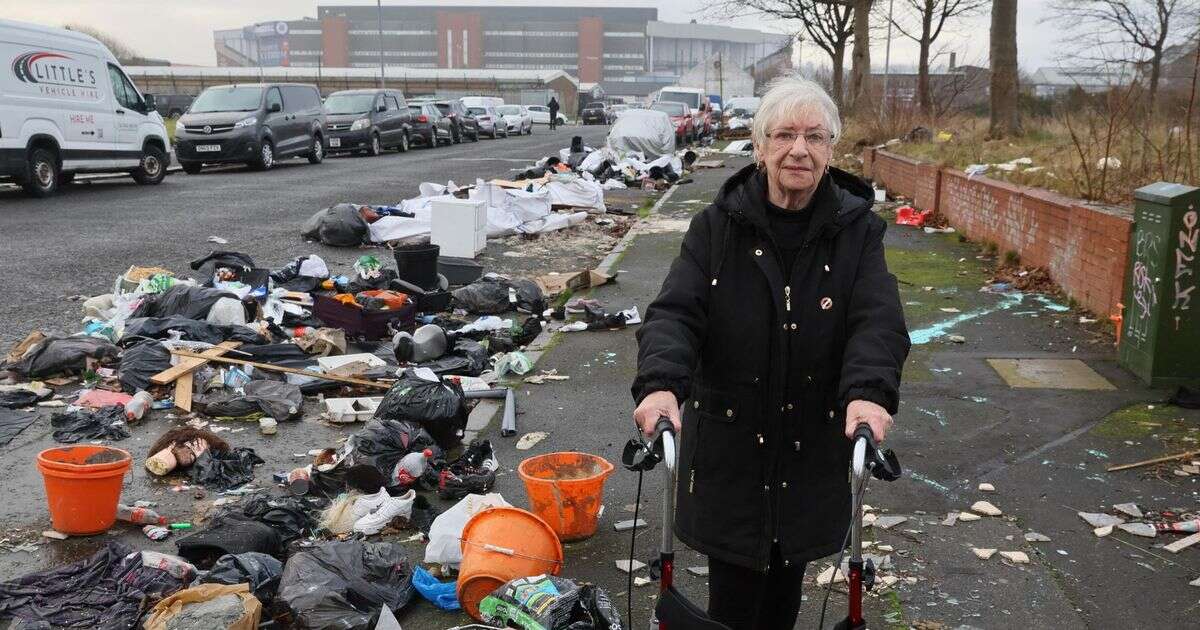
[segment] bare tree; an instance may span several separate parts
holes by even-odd
[[[1055,0],[1054,9],[1057,21],[1064,27],[1079,50],[1073,57],[1107,63],[1138,64],[1149,69],[1147,81],[1147,110],[1154,113],[1165,50],[1178,39],[1182,28],[1172,28],[1172,19],[1187,19],[1195,16],[1196,8],[1191,0]]]
[[[143,58],[129,46],[112,36],[91,26],[79,24],[66,24],[64,28],[88,35],[98,40],[109,49],[122,65],[134,65]]]
[[[1018,0],[994,0],[991,15],[990,46],[990,137],[996,138],[1021,134],[1018,103],[1018,71],[1016,25]]]
[[[870,23],[873,0],[817,0],[827,4],[851,5],[853,9],[853,20],[852,25],[854,36],[851,71],[846,102],[851,113],[862,113],[871,108],[872,83],[870,51]]]
[[[932,45],[942,33],[947,22],[952,18],[977,12],[987,4],[989,0],[901,0],[902,5],[908,9],[901,13],[910,15],[892,19],[892,23],[902,35],[916,42],[919,48],[917,93],[921,114],[928,117],[933,114],[934,106],[929,74],[930,52]]]
[[[836,102],[842,103],[844,92],[844,70],[846,49],[854,30],[851,23],[852,7],[848,4],[830,3],[813,0],[725,0],[713,6],[715,13],[723,17],[750,13],[785,20],[799,21],[809,39],[827,54],[831,62],[832,94]]]

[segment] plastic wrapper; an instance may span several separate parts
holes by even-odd
[[[297,630],[368,630],[379,612],[385,604],[393,611],[399,611],[410,603],[415,595],[411,571],[403,546],[399,544],[350,541],[327,543],[291,556],[284,567],[278,598],[289,609]]]
[[[382,419],[415,422],[425,429],[443,449],[448,449],[458,443],[467,420],[464,395],[461,386],[453,382],[420,378],[413,369],[404,370],[399,380],[386,393],[375,414],[375,419]]]
[[[171,367],[171,355],[169,350],[162,344],[154,340],[144,340],[124,350],[121,356],[121,361],[118,371],[118,378],[124,391],[131,393],[148,389],[151,384],[151,379],[154,375]]]
[[[124,406],[110,406],[95,410],[83,409],[66,413],[54,414],[51,418],[52,436],[55,441],[62,443],[73,443],[94,440],[110,440],[119,441],[131,436],[127,428]]]
[[[268,604],[273,600],[278,588],[283,566],[279,560],[267,554],[256,552],[247,552],[239,554],[229,554],[221,556],[208,571],[200,573],[193,584],[221,584],[225,585],[248,584],[251,592],[261,603]]]
[[[48,336],[42,338],[29,346],[17,357],[11,357],[1,367],[27,377],[46,376],[61,373],[78,373],[86,370],[88,358],[103,362],[115,360],[120,353],[119,348],[106,340],[93,337],[68,337]]]
[[[475,514],[492,507],[506,507],[510,505],[499,493],[485,494],[474,494],[466,496],[453,506],[440,514],[433,520],[428,533],[429,541],[425,549],[424,562],[428,564],[447,564],[456,565],[462,562],[461,537],[466,524]]]
[[[461,605],[456,596],[456,581],[440,582],[422,567],[418,565],[414,569],[412,581],[415,588],[420,595],[440,609],[450,611],[461,610]]]
[[[169,630],[180,626],[189,627],[198,622],[214,624],[218,618],[227,630],[256,630],[261,617],[262,604],[249,590],[249,585],[202,584],[182,590],[160,601],[153,609],[150,617],[143,625],[144,630]]]
[[[357,206],[347,203],[343,203],[319,211],[306,222],[302,234],[305,238],[316,240],[333,247],[357,247],[368,239],[369,226],[360,214]]]
[[[222,452],[211,449],[206,450],[198,456],[189,471],[191,481],[213,490],[221,491],[237,487],[254,480],[254,466],[264,464],[263,460],[250,448],[239,447]]]

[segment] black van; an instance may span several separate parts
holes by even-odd
[[[343,90],[331,94],[325,99],[324,108],[326,116],[327,144],[331,153],[342,152],[363,152],[372,156],[378,155],[386,148],[396,148],[403,153],[409,149],[412,126],[412,116],[402,92],[392,89]]]
[[[200,93],[177,123],[175,133],[176,156],[183,170],[190,174],[198,173],[205,164],[232,163],[246,163],[260,170],[269,169],[282,159],[304,156],[313,164],[322,163],[325,153],[325,116],[317,87],[310,84],[238,84],[210,87]]]

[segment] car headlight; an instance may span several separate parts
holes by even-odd
[[[351,126],[349,130],[354,131],[365,129],[371,126],[371,121],[367,118],[357,119]]]
[[[253,126],[257,123],[257,117],[250,117],[237,122],[232,126],[235,128],[245,128]]]

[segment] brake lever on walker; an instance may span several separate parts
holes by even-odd
[[[624,447],[622,455],[622,465],[629,470],[637,472],[646,472],[654,469],[664,458],[662,439],[663,433],[674,430],[673,423],[665,416],[661,416],[657,422],[654,434],[647,440],[642,438],[639,429],[639,437],[629,440]]]
[[[854,434],[854,442],[861,438],[866,441],[867,458],[866,465],[874,477],[883,481],[893,481],[899,478],[903,472],[897,457],[891,449],[880,449],[874,438],[873,431],[867,423],[860,423],[857,427]]]

